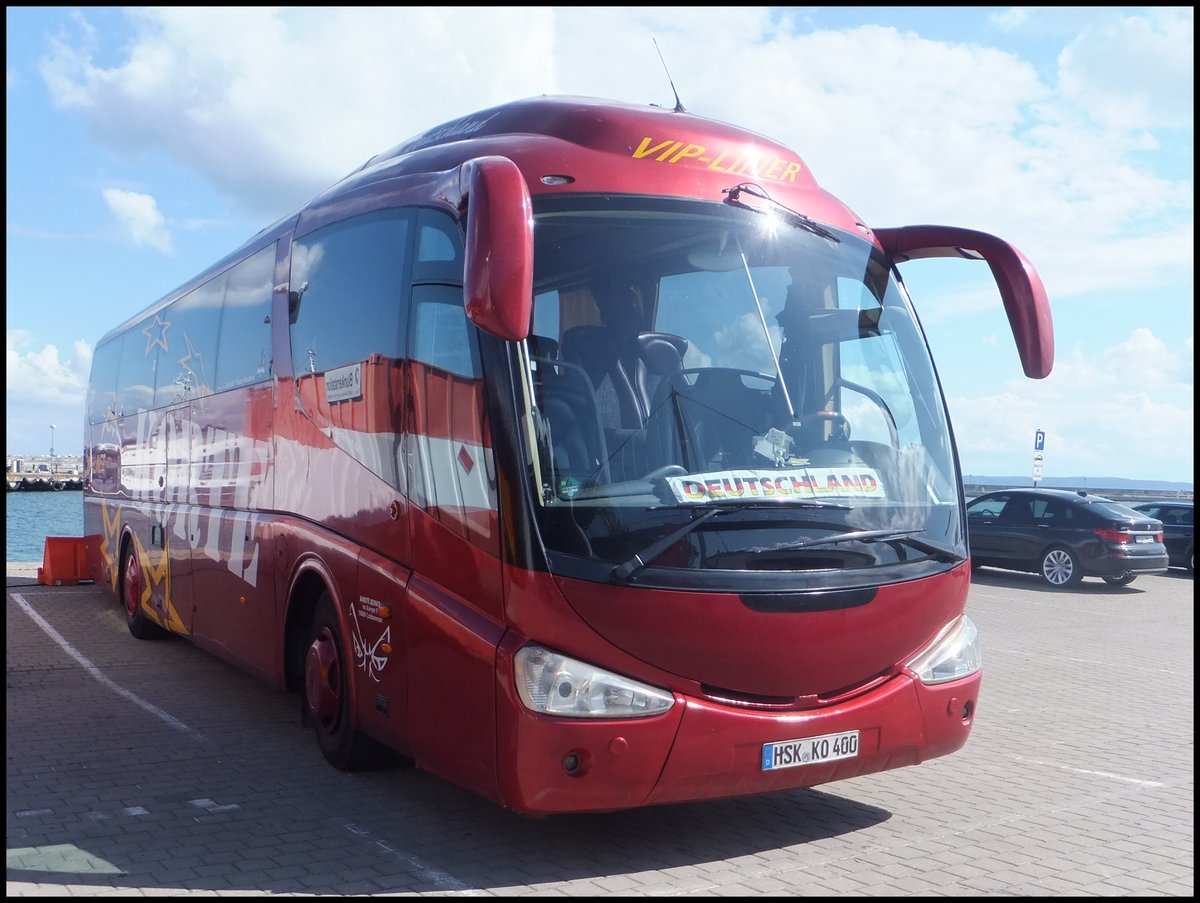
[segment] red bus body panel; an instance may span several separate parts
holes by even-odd
[[[568,647],[574,655],[663,686],[695,686],[694,694],[676,690],[677,703],[666,715],[617,721],[549,718],[525,710],[512,684],[511,656],[523,643],[510,637],[502,651],[500,667],[500,779],[506,805],[525,812],[602,811],[641,805],[718,798],[806,787],[911,764],[958,750],[968,740],[982,674],[930,688],[918,682],[909,671],[896,670],[886,679],[840,701],[803,710],[756,710],[700,697],[698,684],[622,657],[622,650]],[[878,663],[896,661],[876,651],[858,655],[840,641],[842,631],[822,631],[811,615],[773,615],[777,632],[812,636],[783,658],[818,684],[830,683],[820,677],[821,667],[852,667],[870,655]],[[852,730],[861,732],[857,757],[817,765],[762,771],[763,744]],[[726,639],[728,648],[741,649],[743,644],[699,617],[666,624],[684,637],[663,645],[694,674],[709,674],[704,657],[714,655],[712,637]],[[902,593],[960,599],[968,577],[960,571],[903,585]],[[762,646],[772,631],[760,630],[753,638],[760,666],[752,665],[753,653],[734,656],[750,683],[755,673],[778,682],[778,657]],[[526,589],[516,595],[530,602],[528,615],[544,626],[559,605]],[[563,622],[549,628],[560,645],[589,639]],[[666,640],[663,625],[637,620],[648,634]],[[564,757],[574,754],[584,762],[577,772],[564,769]],[[906,647],[909,654],[917,652],[931,636]],[[875,638],[867,648],[891,643]],[[685,628],[703,622],[714,629]],[[872,620],[894,622],[877,612]]]
[[[951,574],[928,580],[882,587],[869,603],[853,607],[798,613],[753,611],[737,595],[623,588],[568,580],[559,581],[564,595],[582,620],[613,645],[637,659],[684,679],[747,694],[782,697],[816,697],[859,684],[867,677],[885,673],[932,641],[929,624],[941,628],[964,609],[970,570],[962,566]]]

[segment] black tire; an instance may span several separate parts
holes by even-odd
[[[1186,569],[1189,574],[1194,574],[1194,547],[1189,547],[1187,554]]]
[[[1079,560],[1076,555],[1067,548],[1062,546],[1055,546],[1043,553],[1038,572],[1045,582],[1056,589],[1073,587],[1083,578]]]
[[[163,630],[145,615],[141,607],[142,573],[134,552],[134,544],[132,540],[125,543],[122,553],[118,584],[121,604],[124,611],[127,627],[132,637],[143,640],[150,639],[163,635]]]
[[[1136,575],[1130,574],[1125,574],[1117,576],[1104,576],[1103,579],[1107,584],[1114,586],[1125,586],[1130,584],[1136,579]]]
[[[350,685],[352,662],[330,595],[326,590],[318,600],[309,632],[304,668],[303,703],[306,718],[313,726],[318,744],[324,756],[334,767],[344,771],[358,771],[376,764],[379,758],[379,747],[355,729],[350,702]]]

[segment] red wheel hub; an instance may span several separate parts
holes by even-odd
[[[335,639],[327,628],[322,628],[311,644],[307,654],[305,668],[306,698],[310,713],[324,729],[331,730],[335,725],[340,706],[342,692],[338,651]]]
[[[136,615],[140,606],[140,571],[136,560],[132,555],[126,564],[124,576],[125,607],[127,615],[132,618]]]

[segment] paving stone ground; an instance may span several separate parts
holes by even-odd
[[[974,733],[962,751],[915,767],[772,796],[583,816],[524,819],[412,768],[345,774],[330,768],[297,718],[297,701],[178,638],[142,643],[129,636],[117,606],[93,586],[46,587],[36,584],[36,564],[9,563],[6,599],[7,896],[329,895],[468,896],[1192,896],[1194,884],[1194,667],[1192,578],[1180,572],[1142,578],[1124,589],[1089,580],[1070,592],[1043,590],[1033,576],[981,571],[973,581],[968,610],[981,629],[985,674]]]

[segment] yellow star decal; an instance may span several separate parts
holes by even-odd
[[[101,507],[103,530],[103,537],[100,547],[100,551],[105,570],[114,592],[117,590],[118,572],[116,557],[120,527],[119,509],[113,508],[111,514],[111,520],[108,503],[103,501]]]
[[[159,564],[154,564],[148,551],[134,535],[135,550],[142,574],[140,608],[150,619],[172,632],[185,635],[189,633],[173,604],[171,597],[171,582],[169,549],[164,535],[164,546]]]

